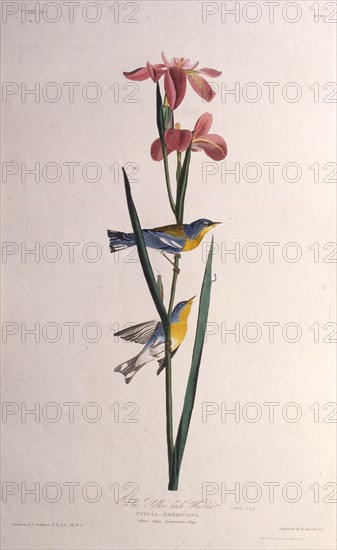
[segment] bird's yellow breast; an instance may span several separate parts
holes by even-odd
[[[189,251],[194,249],[199,246],[200,243],[205,235],[212,227],[210,226],[202,229],[199,233],[197,237],[192,239],[186,238],[186,241],[184,246],[183,251]]]
[[[171,332],[172,350],[174,351],[181,343],[184,339],[186,335],[187,331],[187,320],[190,312],[191,306],[189,305],[181,312],[179,321],[171,324]]]
[[[187,238],[184,245],[183,250],[184,251],[190,251],[196,248],[199,244],[201,239],[199,241],[198,238],[192,239]]]
[[[187,330],[187,323],[183,323],[179,322],[171,325],[171,332],[172,350],[174,351],[181,343],[185,337]]]

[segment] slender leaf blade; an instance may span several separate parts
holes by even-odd
[[[158,291],[162,301],[164,300],[164,292],[162,280],[162,276],[159,274],[158,273],[157,280],[157,285]]]
[[[191,143],[186,151],[184,161],[179,176],[179,180],[177,188],[177,195],[176,206],[178,224],[183,222],[184,209],[184,205],[186,193],[188,177],[191,155]]]
[[[161,141],[163,141],[164,127],[163,117],[162,102],[162,98],[160,90],[159,84],[157,81],[156,92],[156,119],[158,131]]]
[[[124,179],[125,189],[129,213],[134,233],[140,261],[145,278],[150,292],[159,315],[164,325],[167,326],[169,322],[167,313],[160,296],[156,280],[155,279],[146,248],[142,230],[136,208],[132,197],[130,184],[124,168],[122,168]]]
[[[213,240],[213,236],[208,256],[204,274],[199,304],[198,318],[191,367],[187,384],[183,408],[176,439],[174,450],[169,486],[170,491],[178,489],[179,474],[187,438],[193,409],[195,400],[199,372],[203,348],[209,309],[212,279]]]

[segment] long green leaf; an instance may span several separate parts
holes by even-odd
[[[159,82],[157,82],[156,91],[156,119],[158,131],[160,138],[162,143],[164,143],[164,133],[169,124],[174,126],[174,118],[173,113],[168,105],[163,105],[162,98],[160,90]]]
[[[179,224],[183,223],[184,209],[184,205],[187,186],[189,168],[191,156],[191,143],[186,151],[184,160],[182,168],[180,172],[178,185],[177,188],[176,211],[177,223]]]
[[[171,351],[168,345],[171,339],[171,335],[170,320],[160,295],[160,289],[155,279],[148,255],[144,240],[143,234],[136,209],[133,200],[130,186],[128,178],[124,168],[122,168],[123,172],[125,188],[129,213],[135,236],[139,257],[145,278],[152,297],[162,322],[165,335],[165,355],[166,371],[165,375],[166,397],[166,428],[169,471],[172,465],[173,443],[172,410],[172,392],[171,369]]]
[[[162,301],[164,301],[164,291],[163,287],[162,278],[160,274],[158,274],[156,284],[157,282],[157,285],[158,291]]]
[[[163,141],[164,127],[163,115],[162,106],[162,99],[159,84],[157,81],[156,92],[156,118],[157,126],[159,134],[161,141]]]
[[[124,168],[122,168],[124,179],[125,189],[129,213],[134,233],[140,261],[146,281],[155,305],[165,328],[169,323],[168,315],[162,301],[150,262],[145,244],[142,230],[136,209],[133,200],[129,181]]]
[[[168,490],[178,490],[179,474],[185,447],[195,400],[199,372],[203,348],[209,309],[212,278],[213,236],[208,256],[204,274],[200,298],[196,333],[193,352],[191,367],[187,384],[183,408],[174,449],[172,465]]]

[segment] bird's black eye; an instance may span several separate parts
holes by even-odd
[[[203,224],[206,228],[209,224],[206,220]]]

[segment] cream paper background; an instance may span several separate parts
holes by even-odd
[[[131,16],[135,3],[120,2],[117,22],[117,3],[100,1],[101,17],[95,24],[83,19],[84,1],[75,9],[74,23],[70,23],[66,3],[58,2],[62,18],[53,24],[26,12],[27,22],[20,19],[20,9],[34,9],[35,3],[11,3],[19,12],[2,22],[2,81],[18,83],[19,92],[2,99],[3,161],[17,163],[20,171],[3,182],[2,242],[18,244],[18,252],[3,258],[3,321],[19,328],[3,345],[2,398],[14,411],[2,425],[2,480],[19,490],[2,503],[2,549],[134,549],[209,548],[238,549],[335,549],[335,519],[332,493],[335,468],[334,423],[324,421],[333,410],[325,404],[335,401],[334,344],[322,341],[333,331],[334,311],[334,264],[322,261],[334,250],[322,246],[334,240],[334,182],[324,180],[331,170],[335,149],[333,104],[322,101],[334,90],[323,86],[335,80],[334,63],[335,24],[324,20],[333,9],[332,2],[320,2],[321,18],[314,22],[313,2],[298,2],[303,16],[294,24],[282,17],[283,1],[275,10],[275,23],[269,22],[265,3],[259,2],[263,17],[253,24],[254,10],[239,2],[240,21],[221,21],[221,4],[211,3],[217,13],[202,21],[202,2],[184,1],[137,2],[139,12]],[[242,89],[238,100],[218,96],[207,105],[188,87],[185,101],[175,115],[184,127],[191,127],[203,111],[214,115],[212,131],[224,135],[230,151],[222,169],[254,162],[264,169],[260,180],[254,183],[244,177],[221,179],[220,171],[203,182],[202,168],[209,159],[201,153],[193,155],[185,214],[187,222],[204,216],[224,222],[214,233],[217,248],[213,269],[217,279],[212,288],[209,332],[203,356],[195,406],[177,493],[167,492],[164,377],[156,378],[154,364],[143,369],[128,387],[112,368],[137,352],[138,346],[114,341],[113,329],[157,317],[138,263],[127,253],[116,262],[109,252],[105,229],[131,230],[119,167],[130,161],[140,166],[132,190],[144,228],[173,222],[167,203],[162,166],[151,161],[148,148],[155,137],[155,88],[151,81],[141,82],[133,103],[124,101],[132,89],[121,73],[143,65],[146,61],[159,62],[162,49],[169,57],[184,56],[223,71],[216,84],[233,88],[237,81]],[[193,306],[188,335],[174,361],[174,420],[177,427],[192,351],[197,309]],[[200,292],[205,250],[201,247],[182,258],[176,300],[186,299]],[[63,173],[55,183],[29,175],[23,183],[20,163],[35,164],[58,163]],[[63,94],[55,103],[28,95],[25,104],[20,97],[23,82],[31,86],[57,82]],[[167,298],[171,266],[155,252],[150,253],[155,270],[162,274]],[[98,162],[103,172],[98,182],[85,181],[81,171],[87,162]],[[103,94],[98,102],[86,101],[80,93],[88,82],[96,82]],[[296,103],[285,100],[281,91],[288,82],[297,82],[303,96]],[[299,181],[291,182],[282,177],[281,167],[295,161],[303,172]],[[245,84],[254,82],[263,90],[261,101],[249,102],[242,91]],[[297,263],[283,258],[282,248],[292,241],[303,254]],[[296,344],[285,340],[294,337],[294,326],[284,339],[280,330],[288,323],[298,323],[303,334]],[[257,323],[263,332],[260,340],[252,344],[253,327],[246,338],[242,331],[246,323]],[[41,256],[21,258],[22,242],[29,248],[40,242]],[[230,329],[240,322],[239,341],[220,335],[225,322]],[[262,248],[261,260],[248,262],[255,249],[242,251],[245,244],[253,242]],[[99,325],[102,337],[94,344],[94,326],[82,337],[82,329],[88,322]],[[236,242],[241,244],[237,263],[233,255],[221,256],[221,247],[233,248]],[[21,322],[29,329],[40,323],[40,343],[33,334],[24,338]],[[207,508],[202,508],[202,485],[213,482]],[[233,414],[221,419],[221,403],[230,409],[241,407],[236,423]],[[270,183],[264,161],[281,163]],[[269,342],[266,322],[277,321],[274,344]],[[276,82],[275,101],[270,103],[265,82]],[[276,242],[275,261],[270,263],[265,242]],[[40,502],[23,493],[40,483]],[[59,341],[51,343],[56,331],[44,332],[48,322],[60,327]],[[243,407],[252,402],[263,411],[259,422],[248,422],[258,409]],[[80,162],[71,183],[65,162]],[[237,504],[223,489],[233,489],[237,482],[240,491]],[[269,422],[267,402],[277,402],[274,422]],[[267,482],[277,483],[274,502],[269,502]],[[19,414],[39,403],[40,417]],[[65,82],[79,83],[72,103]],[[300,487],[299,501],[294,502],[294,485],[281,494],[288,482]],[[57,249],[43,246],[53,242],[58,244],[59,261],[49,261]],[[68,482],[76,483],[74,502],[69,502]],[[318,82],[321,95],[316,103],[310,86]],[[134,506],[124,500],[137,484]],[[76,403],[74,421],[70,423],[68,402]],[[313,163],[320,164],[319,181],[314,182]],[[73,342],[69,342],[69,323],[76,323]],[[314,342],[313,323],[320,327],[319,342]],[[255,488],[263,490],[260,500],[252,504]],[[56,484],[61,488],[60,499],[52,504]],[[73,262],[69,260],[69,242],[75,243]],[[313,403],[319,403],[319,419],[314,420]],[[320,491],[315,503],[312,486],[317,482]],[[294,19],[294,6],[287,7],[287,19]],[[319,243],[319,258],[314,259],[313,243]],[[203,420],[202,406],[214,411]],[[99,261],[87,261],[101,249]],[[49,420],[58,410],[60,418],[54,423]],[[133,24],[123,21],[128,16],[139,20]],[[93,503],[96,486],[102,493]],[[100,410],[98,422],[88,422]],[[52,5],[46,18],[56,16]],[[247,496],[243,486],[253,483]],[[299,420],[288,421],[300,411]],[[289,258],[297,251],[289,247]],[[173,512],[186,515],[164,516]]]

